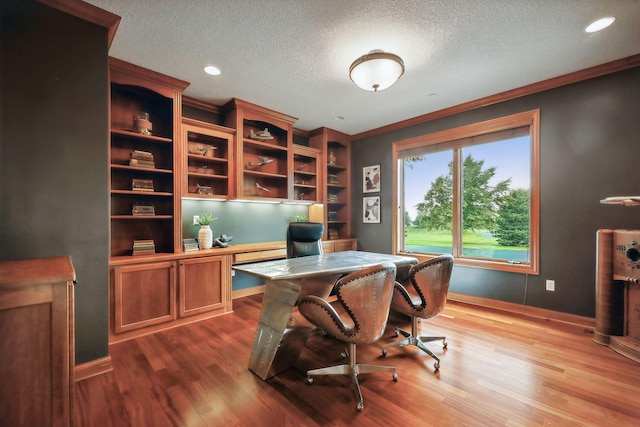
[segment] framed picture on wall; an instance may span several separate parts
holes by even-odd
[[[363,197],[363,223],[380,223],[380,196],[374,196],[372,197]]]
[[[363,167],[363,193],[378,192],[380,191],[381,180],[380,173],[380,165],[369,166]]]

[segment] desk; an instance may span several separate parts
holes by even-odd
[[[263,380],[267,379],[291,367],[297,360],[311,328],[294,324],[290,321],[294,306],[301,297],[311,294],[328,297],[335,281],[344,274],[386,262],[392,262],[396,264],[401,275],[405,275],[409,268],[418,262],[415,258],[358,251],[344,251],[320,255],[263,262],[234,266],[236,271],[266,279],[266,283],[260,317],[249,362],[249,369]]]

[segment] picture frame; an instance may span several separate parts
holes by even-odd
[[[380,223],[380,196],[371,196],[369,197],[363,197],[363,223]]]
[[[374,165],[370,166],[363,167],[363,193],[380,192],[381,184],[380,165]]]

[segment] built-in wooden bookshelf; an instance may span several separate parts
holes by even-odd
[[[351,211],[350,207],[351,193],[350,189],[351,175],[350,169],[351,159],[351,136],[328,128],[321,128],[310,132],[310,146],[319,149],[323,155],[322,162],[322,194],[321,201],[324,205],[325,225],[325,240],[344,239],[350,238],[351,230],[350,223]]]
[[[235,129],[225,127],[187,118],[182,119],[183,146],[185,162],[186,178],[183,185],[183,195],[190,197],[221,199],[230,199],[234,197],[235,170],[234,141]]]
[[[175,202],[179,183],[173,169],[177,151],[175,142],[179,136],[179,119],[181,115],[181,93],[189,84],[110,57],[111,105],[110,109],[111,127],[110,161],[111,233],[110,256],[115,257],[132,255],[135,241],[153,241],[156,253],[172,253],[177,250],[179,239],[175,225],[180,223],[180,204]],[[133,215],[139,205],[153,206],[153,215]]]
[[[293,154],[294,162],[293,169],[293,198],[298,201],[307,201],[315,203],[320,200],[321,188],[320,158],[321,150],[309,147],[301,146],[293,144]]]
[[[236,160],[237,170],[236,197],[241,199],[283,201],[293,199],[293,176],[291,172],[293,168],[292,138],[293,124],[297,119],[238,99],[233,99],[222,107],[226,126],[236,129],[237,133],[236,144]]]

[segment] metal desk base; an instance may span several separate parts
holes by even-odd
[[[272,377],[295,365],[305,346],[307,338],[314,328],[308,324],[293,319],[294,308],[299,298],[307,294],[318,295],[325,298],[329,296],[335,281],[341,276],[333,274],[329,276],[288,280],[268,280],[266,284],[259,321],[248,366],[250,370],[264,380]]]

